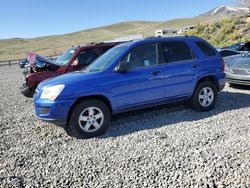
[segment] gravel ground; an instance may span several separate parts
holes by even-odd
[[[8,67],[0,67],[0,94],[1,98],[0,109],[0,134],[1,138],[0,169],[0,187],[7,187],[250,187],[250,88],[245,87],[235,89],[227,86],[219,96],[217,105],[215,109],[206,113],[200,113],[181,107],[163,106],[156,108],[121,114],[114,117],[111,125],[106,134],[97,138],[85,140],[78,140],[70,136],[70,132],[65,128],[42,122],[35,117],[31,98],[27,99],[19,93],[18,88],[22,82],[21,70],[16,66]]]

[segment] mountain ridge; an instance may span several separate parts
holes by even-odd
[[[198,16],[225,16],[231,14],[231,15],[234,14],[243,14],[250,13],[250,8],[246,7],[230,6],[225,5],[221,5],[211,10],[200,15]]]

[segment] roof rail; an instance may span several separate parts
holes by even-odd
[[[175,37],[189,37],[189,35],[165,35],[161,36],[151,36],[144,39],[149,39],[162,38]]]

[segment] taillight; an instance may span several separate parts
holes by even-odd
[[[224,72],[225,67],[225,63],[223,58],[221,58],[221,71]]]

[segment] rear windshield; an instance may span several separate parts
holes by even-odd
[[[226,57],[230,56],[242,54],[239,52],[238,52],[227,50],[223,50],[218,53],[220,53],[222,57]]]
[[[195,43],[204,54],[208,56],[216,56],[216,54],[212,48],[205,43],[203,42],[195,42]]]

